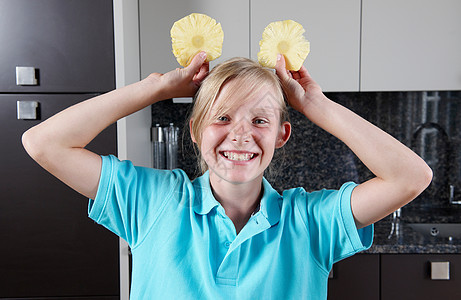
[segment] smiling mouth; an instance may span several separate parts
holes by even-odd
[[[235,152],[227,151],[222,151],[224,152],[220,152],[220,154],[229,160],[236,161],[248,161],[252,159],[258,155],[255,153],[244,152],[244,153]]]

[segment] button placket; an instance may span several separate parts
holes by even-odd
[[[216,277],[216,283],[221,285],[225,285],[236,286],[238,279],[238,273],[240,258],[240,248],[232,250],[232,252],[228,252],[221,265],[219,266]]]
[[[222,206],[218,206],[216,211],[215,220],[218,232],[217,233],[216,247],[217,247],[216,251],[217,277],[221,268],[222,270],[224,260],[229,254],[229,248],[231,248],[232,244],[236,237],[235,228],[231,220],[225,215],[224,210]]]

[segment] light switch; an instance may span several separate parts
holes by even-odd
[[[431,279],[434,280],[450,280],[450,267],[449,269],[450,263],[448,262],[431,262]]]
[[[38,118],[38,111],[39,103],[36,101],[17,101],[17,119],[28,120],[37,120]]]
[[[38,81],[36,75],[36,69],[33,67],[29,67],[17,66],[16,69],[16,84],[19,85],[38,85]]]

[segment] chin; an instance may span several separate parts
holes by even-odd
[[[237,170],[233,169],[221,170],[216,171],[212,169],[210,169],[210,176],[215,176],[217,180],[222,180],[236,185],[248,183],[252,182],[256,180],[262,180],[263,174],[264,173],[260,173],[252,174],[250,172],[243,170]]]

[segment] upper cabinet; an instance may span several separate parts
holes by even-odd
[[[163,2],[140,0],[141,74],[143,78],[152,72],[166,72],[179,66],[172,53],[170,32],[171,27],[175,21],[193,12],[205,13],[221,23],[224,33],[223,55],[211,63],[211,67],[231,57],[240,56],[256,59],[263,30],[270,22],[289,19],[299,22],[306,30],[305,36],[311,42],[311,51],[304,64],[325,92],[361,91],[461,90],[461,0],[422,1],[416,0],[399,1],[395,0],[382,1],[370,0],[287,0],[283,2],[272,0],[223,1],[201,0],[192,2],[175,0]]]
[[[359,87],[360,29],[360,0],[328,0],[324,1],[304,0],[287,0],[283,2],[272,0],[251,0],[251,25],[251,58],[256,60],[259,49],[259,44],[264,29],[270,22],[290,19],[300,23],[306,31],[305,36],[310,42],[311,50],[304,64],[312,76],[321,86],[324,91],[357,91]]]
[[[233,2],[221,0],[212,0],[182,1],[178,0],[162,1],[141,0],[139,3],[140,19],[141,73],[142,79],[153,72],[167,72],[180,66],[173,54],[170,34],[170,30],[174,22],[192,13],[202,13],[214,18],[217,22],[221,24],[224,34],[224,40],[222,56],[209,64],[211,68],[218,63],[235,56],[249,57],[249,1],[237,1]]]
[[[400,1],[396,0],[379,1],[373,0],[362,0],[362,39],[361,62],[361,91],[459,90],[461,89],[461,1],[457,0],[423,1],[417,0]]]

